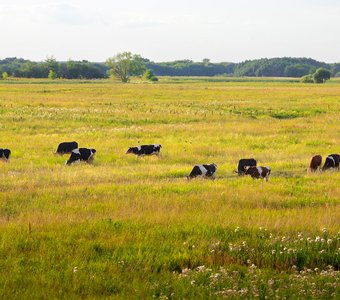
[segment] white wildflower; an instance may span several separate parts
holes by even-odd
[[[198,266],[197,269],[198,272],[204,272],[205,271],[205,267],[203,264],[202,266]]]

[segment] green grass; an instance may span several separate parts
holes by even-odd
[[[14,80],[0,81],[0,147],[8,147],[13,151],[10,163],[0,162],[0,297],[4,299],[63,299],[104,298],[133,299],[158,298],[190,299],[239,298],[335,299],[339,296],[340,222],[340,171],[311,174],[307,170],[311,157],[316,154],[326,155],[339,152],[340,108],[340,81],[333,80],[324,85],[307,85],[289,80],[234,78],[160,78],[159,83],[151,84],[135,79],[129,85],[106,80]],[[52,155],[59,142],[77,140],[80,146],[97,149],[94,164],[65,166],[66,158]],[[238,160],[246,157],[255,157],[260,165],[271,167],[272,173],[268,183],[234,174]],[[214,163],[218,164],[217,179],[213,181],[200,179],[187,181],[186,177],[195,163]],[[127,148],[139,144],[160,143],[162,147],[162,158],[125,155]]]

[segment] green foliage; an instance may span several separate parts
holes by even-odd
[[[314,82],[317,83],[324,83],[325,81],[330,79],[331,73],[328,69],[322,68],[320,68],[316,70],[317,71],[313,74]]]
[[[54,71],[53,70],[49,70],[48,78],[52,80],[56,79],[57,77],[57,73]]]
[[[306,75],[302,77],[301,77],[300,81],[303,83],[314,83],[314,80],[313,75]]]
[[[285,67],[284,75],[288,77],[300,77],[310,73],[314,68],[307,64],[293,64]]]
[[[295,58],[286,57],[282,58],[278,58],[253,60],[248,60],[244,62],[237,64],[234,74],[238,76],[266,76],[283,77],[281,76],[300,77],[315,71],[315,69],[321,67],[325,67],[329,66],[325,63],[318,62],[312,59],[304,58]]]
[[[143,74],[143,79],[147,81],[158,81],[158,78],[154,75],[153,71],[148,69],[149,70],[146,70]]]
[[[74,61],[70,60],[66,62],[56,62],[54,58],[49,58],[44,62],[33,62],[28,60],[13,58],[7,58],[0,61],[0,73],[5,71],[10,75],[17,77],[34,78],[47,78],[48,76],[49,70],[53,70],[55,72],[61,77],[69,79],[77,79],[84,78],[88,79],[97,78],[102,78],[106,77],[106,73],[108,69],[104,64],[98,63],[92,63],[84,60],[82,61]]]
[[[44,63],[45,68],[50,72],[51,70],[55,73],[57,74],[59,69],[59,65],[55,58],[52,55],[51,57],[47,57]]]
[[[3,72],[2,75],[2,79],[4,80],[8,79],[8,73],[7,72]]]
[[[298,78],[308,74],[314,73],[316,69],[320,67],[330,69],[333,77],[340,71],[340,64],[328,64],[305,58],[288,58],[290,57],[268,59],[250,60],[239,63],[231,63],[227,62],[217,63],[213,63],[207,58],[203,59],[202,62],[195,62],[191,60],[178,60],[170,62],[161,62],[157,63],[125,51],[125,54],[119,54],[117,58],[122,59],[121,69],[125,69],[124,65],[129,65],[132,60],[132,65],[137,66],[137,69],[131,68],[128,76],[141,76],[146,69],[151,69],[156,76],[214,76],[218,75],[231,76],[275,77],[294,77]],[[85,60],[79,61],[70,60],[66,62],[57,62],[54,57],[49,57],[43,62],[34,62],[14,57],[0,60],[0,73],[6,72],[11,76],[33,78],[47,78],[49,70],[52,70],[62,77],[67,79],[96,78],[105,78],[108,74],[116,77],[112,72],[112,68],[107,64],[89,62]],[[117,64],[115,59],[109,58],[107,62]],[[123,63],[126,59],[130,62]],[[127,80],[123,75],[124,80]]]
[[[145,70],[145,66],[143,60],[140,55],[133,54],[130,52],[122,52],[124,53],[119,53],[115,56],[107,59],[106,64],[110,69],[108,72],[111,76],[115,77],[125,83],[129,81],[130,76],[137,76],[142,75],[144,70]]]

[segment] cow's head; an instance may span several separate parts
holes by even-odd
[[[127,154],[133,154],[137,153],[138,150],[137,147],[129,147],[126,153]]]

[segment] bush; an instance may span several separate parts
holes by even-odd
[[[7,72],[3,72],[2,75],[2,79],[6,80],[8,77],[8,73]]]
[[[310,75],[306,75],[302,77],[301,77],[300,81],[303,83],[314,83],[313,75],[308,74]]]
[[[149,69],[147,70],[143,73],[143,79],[149,81],[158,81],[158,79],[154,74],[152,70]]]
[[[57,78],[57,73],[55,71],[51,70],[50,69],[48,76],[49,79],[53,80]]]

